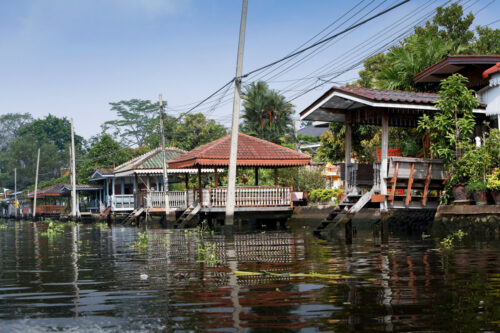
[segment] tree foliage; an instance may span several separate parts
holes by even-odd
[[[84,157],[83,161],[79,165],[77,176],[78,182],[82,183],[86,183],[94,171],[99,168],[112,168],[116,165],[121,164],[132,158],[132,154],[122,148],[118,142],[114,141],[110,135],[104,134],[100,139],[88,152]]]
[[[292,115],[294,112],[293,105],[286,101],[285,97],[275,90],[271,90],[265,82],[260,81],[246,86],[242,95],[243,101],[243,110],[242,117],[243,123],[241,127],[243,132],[278,144],[283,142],[282,137],[293,137],[294,129]]]
[[[442,59],[445,55],[476,54],[500,54],[500,30],[477,26],[475,32],[470,29],[475,18],[472,13],[464,15],[462,6],[455,3],[447,7],[439,7],[434,18],[423,26],[415,28],[414,33],[407,37],[398,45],[391,48],[388,52],[376,54],[365,61],[363,70],[359,72],[360,78],[355,84],[363,87],[385,89],[435,92],[439,90],[439,85],[435,83],[415,84],[412,77]]]
[[[116,112],[118,119],[105,122],[103,125],[103,131],[106,132],[111,131],[112,135],[119,140],[121,144],[129,146],[134,145],[139,146],[143,146],[145,140],[148,134],[147,129],[150,128],[159,115],[159,103],[153,103],[149,100],[131,99],[110,103],[112,111]]]
[[[189,151],[199,146],[219,138],[227,134],[226,128],[222,125],[211,119],[207,119],[202,113],[194,113],[186,115],[179,120],[170,116],[164,117],[165,139],[167,146],[174,146],[181,149]],[[160,127],[159,119],[156,119],[150,126],[147,131],[148,135],[144,143],[152,149],[160,145]]]
[[[21,114],[17,113],[9,113],[0,116],[0,151],[6,151],[8,146],[9,142],[15,139],[17,135],[20,128],[27,123],[32,121],[32,116],[28,113]]]
[[[4,150],[0,152],[0,186],[10,188],[14,188],[14,169],[17,169],[17,185],[19,189],[34,184],[35,179],[37,151],[40,147],[40,156],[39,181],[43,181],[55,177],[59,177],[62,168],[69,166],[69,156],[68,149],[71,139],[71,135],[70,122],[65,118],[59,118],[50,114],[44,118],[33,120],[28,114],[19,114],[8,116],[9,122],[19,126],[11,129],[14,136],[10,140]],[[80,156],[84,153],[82,149],[84,140],[81,136],[75,135],[76,155]]]
[[[44,118],[34,120],[20,127],[18,133],[19,136],[31,136],[38,144],[47,143],[56,145],[59,151],[63,151],[71,141],[71,125],[69,120],[65,117],[59,118],[50,114]],[[85,140],[79,135],[75,135],[75,146],[80,147]]]
[[[459,177],[463,176],[463,173],[457,170],[463,152],[471,142],[471,136],[473,132],[475,122],[474,120],[473,109],[479,105],[479,102],[475,95],[473,90],[469,90],[466,86],[467,79],[459,74],[454,74],[441,82],[441,89],[439,92],[439,98],[436,104],[439,110],[435,112],[432,118],[428,115],[424,114],[419,122],[418,129],[423,132],[429,133],[431,141],[430,150],[433,157],[439,158],[443,159],[446,168],[451,169],[451,183],[463,181]]]

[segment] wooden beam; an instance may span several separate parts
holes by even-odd
[[[201,170],[201,166],[198,166],[198,181],[199,199],[200,205],[201,205],[203,201],[202,202],[203,197],[202,190]]]
[[[398,172],[399,162],[396,162],[394,172],[393,178],[391,180],[392,183],[391,194],[389,197],[389,199],[391,202],[392,205],[394,202],[397,179],[397,176]]]
[[[382,126],[381,150],[381,154],[380,177],[380,193],[383,195],[387,195],[387,187],[386,180],[388,167],[388,163],[389,129],[389,117],[386,111],[382,115],[381,128]],[[380,208],[385,211],[387,208],[387,203],[386,201],[380,204]]]
[[[349,188],[351,182],[350,177],[351,152],[352,129],[351,123],[346,119],[345,145],[345,190],[346,194],[348,194]]]
[[[425,206],[426,206],[428,194],[428,191],[431,179],[432,164],[430,163],[429,162],[427,170],[427,174],[424,188],[424,192],[422,201],[422,205]]]
[[[216,168],[214,168],[214,179],[215,187],[218,187],[219,186],[218,173],[218,169]]]
[[[276,167],[274,170],[274,176],[275,180],[274,182],[275,186],[278,186],[278,170]]]
[[[407,193],[406,194],[405,206],[408,206],[411,201],[411,190],[413,182],[413,176],[415,163],[412,163],[411,166],[410,173],[408,181]]]
[[[259,184],[259,168],[257,167],[256,166],[254,170],[255,172],[255,186],[258,186]]]

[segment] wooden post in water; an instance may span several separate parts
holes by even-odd
[[[352,221],[350,218],[345,224],[345,236],[346,244],[352,244]]]
[[[345,172],[345,182],[344,186],[346,195],[349,194],[350,190],[350,175],[351,153],[351,148],[352,132],[352,128],[350,120],[346,119],[345,145],[345,164],[344,168]]]
[[[163,184],[164,192],[165,208],[165,212],[167,216],[170,210],[168,190],[168,175],[167,171],[168,165],[166,155],[165,146],[164,123],[163,125],[164,117],[164,108],[162,98],[162,94],[159,95],[160,118],[161,140],[162,157],[163,167]]]
[[[382,122],[381,155],[380,178],[380,193],[385,196],[384,201],[380,203],[380,208],[383,212],[387,211],[387,187],[386,180],[388,169],[388,151],[389,129],[389,120],[387,112],[382,113]]]
[[[37,160],[36,169],[35,184],[34,195],[33,214],[33,219],[37,218],[36,217],[37,201],[37,194],[38,182],[39,166],[40,152],[40,148],[38,148]]]
[[[72,188],[71,195],[72,201],[72,205],[71,216],[73,219],[77,217],[77,209],[76,204],[77,206],[76,193],[76,177],[75,156],[75,151],[74,134],[74,130],[73,119],[71,119],[71,172],[72,176],[71,178]]]
[[[14,191],[15,200],[14,205],[14,214],[16,219],[17,217],[17,168],[14,168],[14,188],[15,186]]]

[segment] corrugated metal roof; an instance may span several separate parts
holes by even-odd
[[[159,169],[163,168],[163,156],[161,153],[161,147],[137,157],[118,166],[114,169],[114,173],[119,173],[131,170],[144,169]],[[186,152],[182,150],[177,148],[165,148],[167,160],[170,160]]]
[[[277,166],[291,166],[306,165],[312,160],[310,156],[280,145],[248,135],[240,133],[238,137],[238,145],[237,166],[266,166],[270,167]],[[200,166],[228,166],[230,147],[230,135],[228,135],[187,152],[168,162],[171,168],[178,168]]]

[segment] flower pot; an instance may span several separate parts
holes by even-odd
[[[467,194],[465,184],[458,184],[452,186],[452,195],[454,199],[454,201],[463,202],[467,201]]]
[[[476,202],[476,205],[486,205],[488,200],[487,199],[487,193],[482,191],[474,191],[473,194],[474,201]]]
[[[491,194],[496,205],[500,205],[500,190],[493,190],[495,191],[491,191]]]

